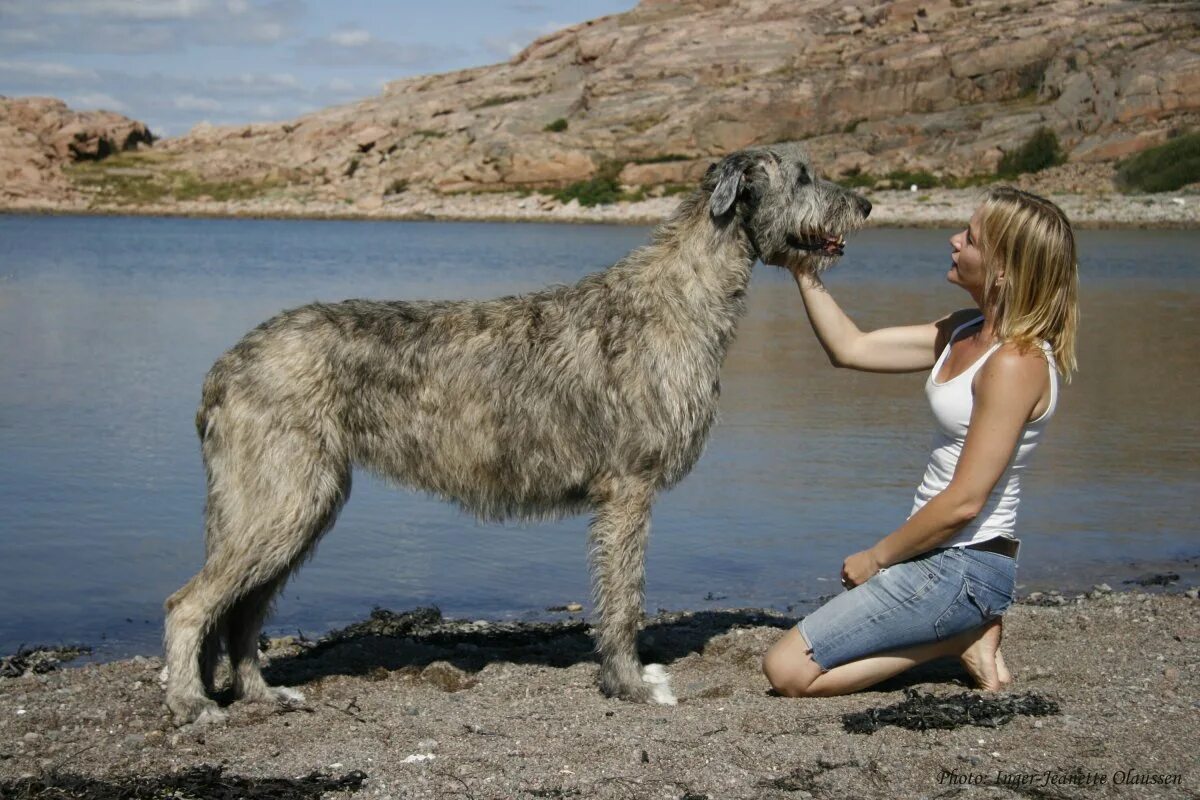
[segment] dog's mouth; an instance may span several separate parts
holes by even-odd
[[[840,256],[844,254],[845,240],[844,234],[819,233],[798,235],[788,234],[786,238],[787,245],[792,249],[810,253],[828,256]]]

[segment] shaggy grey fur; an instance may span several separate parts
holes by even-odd
[[[166,602],[167,703],[177,723],[221,718],[211,694],[216,657],[223,644],[231,660],[235,695],[249,700],[294,701],[299,693],[267,685],[259,671],[255,646],[272,598],[330,525],[349,496],[352,465],[366,468],[402,484],[440,495],[483,519],[542,519],[593,511],[590,536],[601,687],[606,694],[634,701],[673,702],[660,667],[643,670],[634,647],[643,598],[643,560],[654,496],[683,478],[696,463],[717,413],[720,367],[744,307],[744,296],[755,260],[822,270],[841,252],[835,236],[859,227],[871,208],[865,199],[811,174],[805,155],[794,146],[782,145],[735,152],[710,169],[700,186],[654,234],[653,241],[613,266],[569,286],[481,302],[388,302],[356,300],[291,309],[262,324],[216,362],[205,381],[196,421],[207,473],[206,562],[202,570]]]

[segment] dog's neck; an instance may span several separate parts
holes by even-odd
[[[709,193],[701,190],[685,199],[675,213],[655,229],[651,244],[635,252],[613,268],[614,275],[638,303],[652,303],[657,317],[704,345],[715,358],[717,367],[723,359],[745,308],[745,296],[757,254],[750,237],[735,217],[715,222],[709,211]]]

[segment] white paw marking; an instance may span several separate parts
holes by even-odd
[[[655,702],[665,705],[676,705],[678,701],[671,689],[669,676],[662,664],[650,664],[643,667],[642,681],[652,686],[652,697]]]
[[[289,705],[303,705],[305,701],[305,697],[303,693],[297,690],[287,687],[274,687],[272,690],[278,702]]]
[[[158,676],[158,680],[160,684],[165,689],[169,680],[169,666],[164,666],[161,670]]]
[[[214,708],[205,708],[196,719],[193,724],[197,726],[220,724],[226,723],[227,718],[227,713],[222,710]]]

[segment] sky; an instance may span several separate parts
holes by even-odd
[[[386,82],[404,77],[503,62],[539,36],[578,22],[631,9],[637,0],[563,0],[543,2],[468,0],[426,0],[422,2],[371,0],[0,0],[0,95],[11,97],[34,95],[58,97],[76,109],[107,109],[147,123],[156,136],[181,136],[197,123],[230,124],[291,119],[310,111],[378,94]]]

